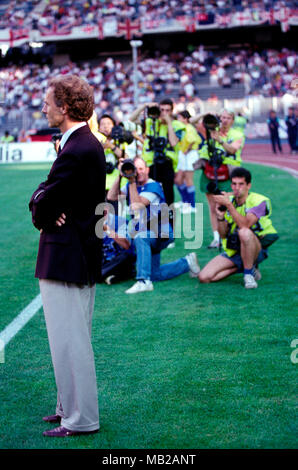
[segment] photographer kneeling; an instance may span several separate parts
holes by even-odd
[[[279,238],[270,218],[272,210],[269,198],[260,194],[249,192],[251,187],[251,175],[249,171],[243,168],[235,168],[231,175],[232,197],[225,193],[214,196],[216,204],[216,214],[223,245],[224,252],[211,260],[201,271],[199,275],[200,282],[205,283],[218,281],[235,273],[244,273],[244,285],[246,289],[254,288],[258,286],[256,281],[261,279],[261,274],[257,268],[259,264],[268,257],[267,248]]]
[[[191,277],[197,277],[199,270],[195,253],[191,253],[182,258],[166,264],[160,265],[160,252],[173,241],[173,230],[169,218],[169,211],[165,201],[163,190],[161,184],[149,178],[149,168],[141,157],[137,157],[128,163],[129,169],[124,171],[127,160],[119,165],[120,175],[114,183],[107,196],[109,200],[116,201],[121,195],[126,198],[131,214],[131,227],[129,235],[132,240],[136,255],[136,282],[130,289],[126,290],[126,294],[133,294],[145,291],[153,291],[152,281],[158,281],[167,280],[188,272]],[[128,180],[127,185],[121,189],[121,176],[125,176]]]

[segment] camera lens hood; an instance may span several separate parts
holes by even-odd
[[[134,164],[132,160],[130,159],[125,159],[122,164],[121,167],[121,175],[126,178],[130,178],[132,176],[136,176],[136,169]]]

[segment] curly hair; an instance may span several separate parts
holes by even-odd
[[[81,122],[83,121],[87,121],[92,117],[94,106],[93,88],[83,79],[75,75],[67,74],[69,75],[60,75],[51,79],[49,82],[49,87],[53,88],[55,102],[58,107],[67,106],[67,113],[70,119]]]

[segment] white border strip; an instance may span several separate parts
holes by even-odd
[[[26,324],[38,311],[42,305],[41,294],[38,294],[24,310],[22,310],[16,318],[0,333],[0,349],[6,346],[11,340]]]

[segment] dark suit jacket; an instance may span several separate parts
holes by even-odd
[[[28,207],[32,212],[32,221],[36,228],[42,229],[39,245],[35,276],[40,279],[50,279],[82,284],[93,284],[101,281],[101,257],[102,241],[95,235],[95,226],[99,216],[95,216],[95,209],[97,205],[105,201],[105,158],[103,149],[97,138],[91,132],[89,126],[85,125],[72,133],[55,161],[45,182],[41,183],[32,196]],[[61,227],[56,227],[55,222],[63,212],[66,216],[66,223]]]

